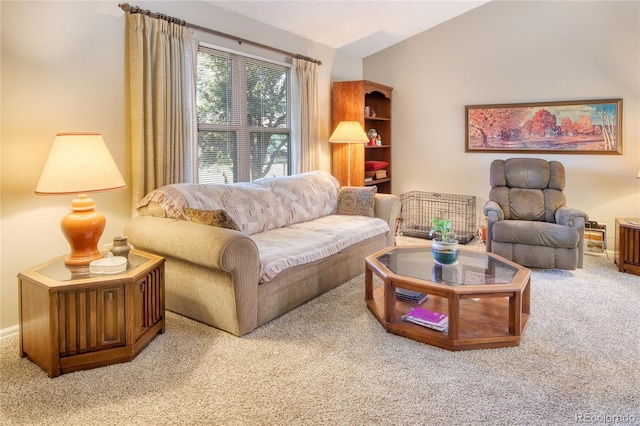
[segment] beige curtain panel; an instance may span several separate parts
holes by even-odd
[[[297,112],[292,124],[292,141],[299,141],[297,157],[295,163],[299,173],[318,169],[319,165],[320,147],[319,143],[317,118],[318,102],[317,73],[318,63],[304,59],[294,58],[292,59],[293,71],[293,101],[296,106],[292,109]]]
[[[192,30],[178,24],[137,13],[127,14],[126,31],[128,46],[130,117],[132,160],[132,200],[134,209],[145,194],[163,185],[187,181],[185,166],[187,157],[189,137],[192,125],[191,112],[192,92],[191,88],[192,74],[190,65]]]

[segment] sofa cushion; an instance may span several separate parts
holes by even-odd
[[[374,217],[375,197],[377,190],[377,186],[363,187],[355,187],[348,186],[340,188],[338,199],[337,214],[342,215],[358,215],[370,217]]]
[[[224,209],[210,210],[202,210],[186,208],[184,210],[188,220],[197,223],[229,229],[237,230],[239,231],[240,229],[233,219]]]
[[[379,235],[389,233],[389,227],[387,222],[381,219],[358,216],[329,215],[309,222],[304,222],[281,228],[273,229],[263,233],[251,235],[252,239],[258,248],[260,259],[260,273],[259,282],[265,283],[270,281],[284,270],[299,265],[313,262],[339,252],[354,244]]]
[[[312,171],[289,176],[264,178],[252,182],[270,190],[276,198],[278,206],[285,212],[276,218],[275,228],[312,220],[336,213],[338,193],[340,185],[337,179],[326,171]]]

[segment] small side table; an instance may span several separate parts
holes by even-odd
[[[615,235],[614,262],[618,265],[619,271],[633,274],[640,275],[640,218],[615,218]]]
[[[84,273],[77,274],[65,268],[63,256],[18,274],[19,294],[19,305],[20,357],[27,357],[42,368],[53,378],[65,373],[118,363],[132,361],[158,334],[165,333],[164,280],[164,258],[137,250],[131,250],[126,272],[110,275]]]

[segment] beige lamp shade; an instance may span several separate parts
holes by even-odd
[[[39,195],[79,194],[71,203],[71,212],[61,220],[61,228],[72,250],[65,260],[65,265],[75,273],[88,273],[90,263],[102,257],[97,245],[107,223],[103,214],[95,210],[95,203],[86,193],[112,190],[126,188],[125,183],[101,135],[97,133],[61,133],[57,134],[35,191]]]
[[[328,142],[335,143],[365,143],[369,141],[369,138],[358,121],[341,121],[336,128],[330,137]]]
[[[57,134],[35,191],[38,195],[74,194],[105,191],[124,188],[126,185],[100,133],[60,133]]]

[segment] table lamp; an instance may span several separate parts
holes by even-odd
[[[61,224],[62,231],[69,243],[71,250],[65,261],[67,268],[88,268],[91,261],[103,257],[97,246],[104,229],[106,222],[104,215],[96,211],[94,200],[88,197],[86,193],[106,191],[125,188],[126,185],[100,133],[58,133],[55,139],[35,191],[36,195],[56,195],[79,194],[71,203],[71,212],[62,219]]]
[[[348,144],[348,157],[347,161],[348,165],[348,179],[347,186],[350,186],[350,179],[351,175],[350,171],[351,161],[351,143],[358,143],[363,144],[369,142],[369,139],[362,126],[359,121],[341,121],[336,128],[328,140],[331,143],[344,143]]]

